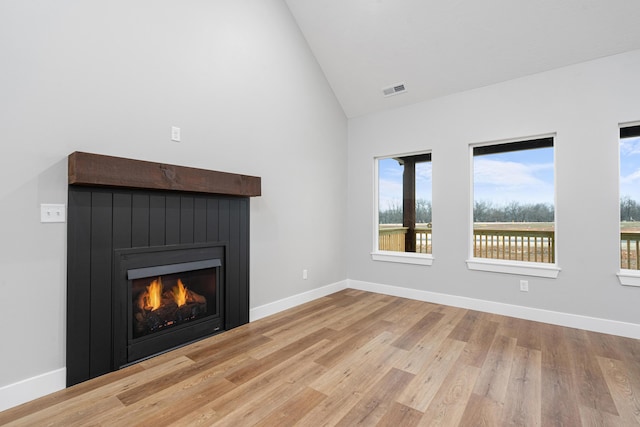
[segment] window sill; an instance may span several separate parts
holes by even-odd
[[[617,275],[621,285],[628,286],[640,287],[640,271],[632,270],[627,270],[625,269],[620,271]]]
[[[371,253],[372,260],[379,261],[401,263],[419,265],[431,266],[433,262],[433,256],[429,254],[421,254],[405,252],[379,251]]]
[[[466,261],[468,268],[472,270],[484,271],[520,275],[550,278],[557,278],[560,268],[553,264],[548,264],[529,262],[510,261],[473,258]]]

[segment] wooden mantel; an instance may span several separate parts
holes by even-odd
[[[261,178],[252,176],[144,161],[80,152],[75,152],[68,156],[68,185],[104,186],[143,189],[168,190],[249,197],[261,196]]]

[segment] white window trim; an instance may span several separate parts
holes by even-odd
[[[373,163],[374,178],[373,193],[373,248],[371,255],[371,260],[376,261],[389,262],[407,264],[430,266],[433,264],[434,256],[430,254],[408,252],[380,251],[379,246],[379,179],[378,160],[384,159],[422,154],[432,153],[432,150],[417,151],[399,154],[374,156]]]
[[[625,286],[640,287],[640,271],[624,269],[621,269],[617,274],[619,280],[621,285]]]
[[[405,252],[381,251],[376,251],[371,253],[372,260],[377,261],[392,262],[409,264],[431,266],[434,259],[432,255],[428,254]]]
[[[467,266],[470,270],[474,270],[501,273],[549,278],[557,278],[561,269],[554,264],[530,262],[513,261],[478,258],[472,258],[466,261]]]
[[[469,178],[470,182],[469,186],[470,190],[469,229],[469,257],[466,261],[468,269],[472,270],[548,278],[557,278],[561,270],[558,265],[558,229],[557,220],[554,214],[554,227],[556,244],[554,258],[556,260],[555,264],[524,261],[515,261],[473,257],[473,250],[474,220],[473,216],[474,202],[474,171],[473,167],[474,163],[473,149],[475,147],[525,141],[544,138],[554,138],[554,212],[557,205],[557,190],[555,180],[557,174],[555,157],[555,144],[557,137],[557,133],[549,133],[518,138],[499,140],[487,142],[469,144],[469,166],[470,174]]]

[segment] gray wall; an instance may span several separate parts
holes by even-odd
[[[0,2],[0,131],[3,139],[0,167],[0,314],[15,328],[1,327],[0,387],[65,366],[66,224],[40,224],[39,203],[66,203],[66,156],[75,150],[261,176],[263,197],[251,199],[251,308],[345,279],[346,155],[347,120],[283,0],[158,1],[10,0]],[[170,142],[170,126],[182,127],[182,143]],[[302,281],[302,269],[309,269],[309,280]]]
[[[402,108],[349,120],[348,177],[348,275],[350,279],[540,309],[640,324],[640,288],[623,287],[617,279],[619,251],[618,182],[618,123],[640,120],[640,51],[573,66]],[[468,270],[465,262],[469,252],[470,190],[469,144],[551,133],[555,133],[556,162],[557,260],[562,270],[557,279],[528,277],[530,292],[519,292],[519,276]],[[372,261],[370,255],[373,245],[373,156],[420,151],[431,148],[433,156],[433,266],[426,267]]]

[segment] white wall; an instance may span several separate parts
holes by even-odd
[[[640,288],[621,286],[616,276],[619,261],[618,172],[618,123],[640,120],[640,51],[602,59],[401,108],[349,120],[348,177],[348,277],[352,280],[474,299],[640,325]],[[519,276],[468,270],[465,263],[468,253],[470,210],[469,144],[557,132],[555,140],[557,200],[557,258],[561,271],[557,279],[528,277],[530,292],[519,292]],[[374,156],[420,151],[431,148],[433,156],[433,265],[429,267],[372,261]]]
[[[346,257],[343,242],[346,231],[346,118],[285,4],[280,0],[137,0],[88,1],[82,0],[10,0],[0,2],[0,130],[2,150],[0,169],[0,321],[6,324],[0,328],[0,387],[65,367],[66,257],[66,224],[40,224],[39,203],[66,203],[66,157],[75,150],[261,176],[263,197],[251,199],[251,308],[346,279]],[[182,143],[170,142],[170,126],[182,127]],[[309,269],[309,280],[302,281],[302,268]]]

